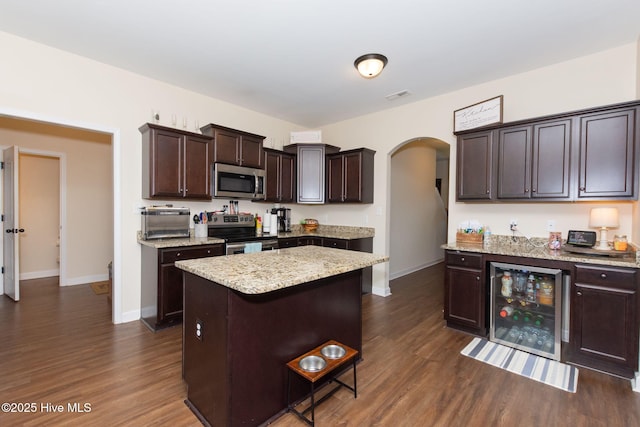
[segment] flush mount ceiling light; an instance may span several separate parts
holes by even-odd
[[[370,79],[378,76],[386,65],[388,60],[384,55],[378,54],[366,54],[359,57],[355,60],[354,65],[360,74],[365,78]]]

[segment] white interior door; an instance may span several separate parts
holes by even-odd
[[[4,293],[15,301],[19,301],[19,233],[23,231],[19,226],[18,179],[18,147],[13,146],[4,150],[3,155],[4,168],[3,171],[3,203],[4,221],[3,244],[3,256],[4,274],[3,279],[4,289]]]

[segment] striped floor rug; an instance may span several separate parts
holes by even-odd
[[[566,391],[575,393],[577,388],[578,369],[572,366],[498,344],[489,341],[481,338],[474,338],[460,353],[464,355],[486,363]]]

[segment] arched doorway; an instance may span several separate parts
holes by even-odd
[[[390,280],[406,275],[442,261],[444,251],[439,247],[446,242],[449,181],[449,144],[436,138],[415,138],[399,145],[390,153],[389,220],[389,276]]]

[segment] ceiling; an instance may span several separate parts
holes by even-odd
[[[509,0],[467,0],[447,1],[425,0],[161,0],[0,0],[0,30],[144,75],[309,128],[313,128],[412,102],[491,80],[637,41],[640,34],[640,0],[610,0],[606,1],[560,0],[519,1]],[[353,65],[355,58],[366,53],[381,53],[388,57],[389,63],[380,76],[369,80],[359,77]],[[386,96],[407,90],[410,94],[390,101]]]

